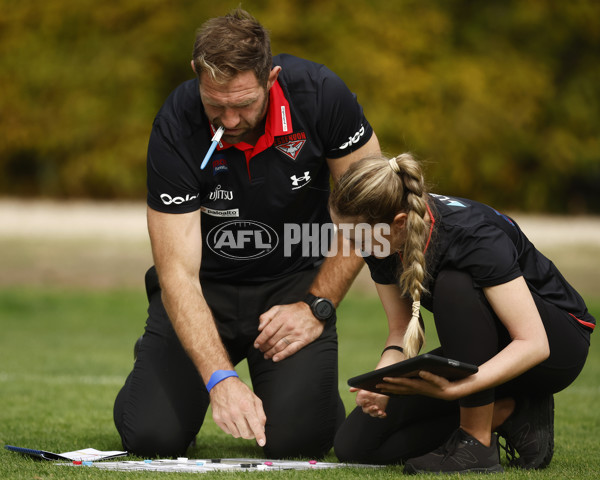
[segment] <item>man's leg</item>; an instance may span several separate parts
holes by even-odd
[[[117,429],[122,438],[123,448],[130,452],[145,456],[178,456],[184,453],[202,425],[209,402],[209,398],[201,378],[180,344],[162,304],[159,288],[153,288],[152,278],[154,274],[152,268],[147,275],[147,288],[150,301],[146,328],[133,369],[116,399],[114,409],[114,418]]]
[[[262,352],[255,350],[247,356],[255,393],[261,398],[267,418],[266,429],[267,444],[264,449],[266,455],[271,458],[305,457],[322,458],[332,447],[334,434],[346,415],[338,390],[337,349],[337,337],[334,325],[330,325],[320,338],[285,360],[275,363],[271,360],[264,360]]]
[[[345,410],[338,391],[338,351],[335,318],[329,321],[320,337],[290,357],[280,362],[265,360],[261,352],[253,348],[253,341],[259,333],[256,329],[258,317],[248,320],[248,326],[255,325],[247,349],[247,359],[255,393],[261,398],[267,418],[266,429],[267,443],[263,451],[270,458],[302,457],[321,458],[331,449],[336,429],[345,418]],[[299,273],[285,279],[254,287],[244,289],[241,299],[258,316],[274,305],[294,303],[303,298],[317,271]]]

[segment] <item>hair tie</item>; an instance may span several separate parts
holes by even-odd
[[[420,301],[413,301],[412,306],[412,317],[416,317],[418,318],[420,314],[420,305],[421,307]]]
[[[392,169],[395,173],[400,173],[401,170],[398,164],[397,163],[397,157],[395,157],[389,160],[389,164]]]

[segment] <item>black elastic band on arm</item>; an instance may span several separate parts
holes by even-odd
[[[401,352],[404,353],[404,351],[402,347],[395,345],[392,345],[385,347],[381,354],[382,356],[386,351],[391,350],[396,350]]]

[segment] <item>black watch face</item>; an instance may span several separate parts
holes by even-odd
[[[316,317],[320,319],[325,320],[331,317],[334,311],[334,307],[329,301],[324,299],[319,299],[314,306],[314,312]]]

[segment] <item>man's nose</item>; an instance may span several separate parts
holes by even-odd
[[[227,129],[232,129],[238,126],[240,122],[240,118],[239,113],[234,109],[228,108],[224,110],[221,116],[221,121],[223,126]]]

